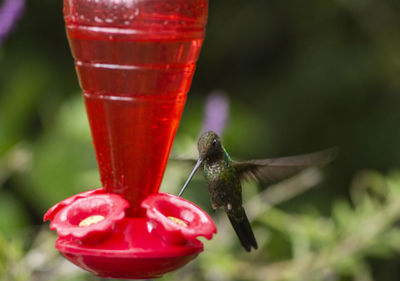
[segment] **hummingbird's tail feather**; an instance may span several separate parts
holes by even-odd
[[[244,210],[243,208],[242,210],[242,219],[238,221],[236,217],[228,213],[228,217],[240,241],[242,245],[246,250],[248,252],[250,252],[252,247],[257,250],[258,246],[255,237],[248,219]]]

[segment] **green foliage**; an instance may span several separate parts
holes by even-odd
[[[20,139],[27,136],[26,131],[29,131],[30,122],[30,118],[42,91],[43,91],[46,81],[46,74],[41,63],[34,60],[32,61],[26,61],[23,67],[15,71],[14,75],[8,80],[2,88],[2,94],[0,98],[0,155],[6,151]]]
[[[20,268],[18,263],[22,258],[24,254],[22,241],[17,240],[13,239],[6,240],[3,236],[0,236],[0,280],[9,281],[7,280],[23,281],[28,280],[29,275],[25,272],[24,268]]]
[[[309,214],[295,214],[286,212],[276,207],[271,207],[254,214],[256,236],[267,229],[265,240],[261,237],[260,250],[250,254],[246,254],[236,245],[226,241],[236,241],[233,232],[224,228],[211,243],[212,247],[199,257],[202,276],[210,276],[214,274],[219,274],[217,280],[369,280],[374,280],[371,271],[368,261],[371,257],[390,259],[399,254],[400,244],[399,233],[400,229],[397,223],[400,217],[400,182],[399,173],[395,173],[386,178],[375,172],[366,172],[360,174],[350,190],[358,194],[358,198],[350,202],[343,200],[334,203],[331,216],[327,217],[317,213]],[[274,249],[277,243],[281,244],[280,248],[290,248],[289,255],[285,257],[279,257]],[[182,278],[186,280],[202,280],[202,278],[188,278],[183,270],[175,273],[175,278]],[[280,185],[280,192],[284,193],[288,192],[288,185]],[[378,191],[370,194],[371,190]],[[252,205],[257,201],[252,200]]]
[[[26,194],[36,194],[32,204],[41,204],[36,206],[43,213],[49,206],[85,189],[88,189],[100,186],[95,159],[94,152],[91,142],[89,128],[82,100],[78,94],[64,103],[55,117],[54,123],[49,129],[44,132],[36,142],[32,152],[32,169],[28,171],[24,182],[20,186],[20,191]]]
[[[223,213],[218,213],[215,217],[219,232],[212,241],[205,241],[205,250],[198,259],[182,269],[164,276],[161,280],[265,280],[265,276],[271,281],[292,280],[374,280],[369,260],[372,258],[389,259],[398,255],[400,251],[400,227],[397,223],[400,218],[400,171],[385,177],[373,171],[358,173],[350,190],[358,196],[350,201],[340,200],[332,205],[332,216],[325,216],[316,212],[310,213],[292,213],[284,211],[276,204],[293,199],[289,196],[281,198],[272,205],[257,196],[250,198],[246,208],[250,210],[256,235],[259,241],[260,249],[249,254],[243,251],[237,242],[228,222]],[[43,227],[29,247],[23,247],[25,239],[0,237],[0,273],[4,280],[93,280],[91,276],[78,269],[74,268],[58,255],[53,247],[54,235]],[[290,194],[292,186],[312,188],[303,182],[300,175],[263,192],[260,197],[272,197],[274,188],[274,193]],[[69,268],[67,272],[59,269],[64,267]]]
[[[5,190],[0,190],[0,234],[5,236],[9,238],[14,237],[20,233],[22,229],[29,229],[30,224],[27,212],[24,209],[22,202],[20,202],[16,196],[9,192]]]

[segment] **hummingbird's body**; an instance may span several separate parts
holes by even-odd
[[[213,157],[208,157],[204,162],[204,173],[213,209],[223,208],[236,232],[244,248],[248,251],[250,251],[252,247],[257,249],[257,243],[245,212],[242,206],[242,189],[240,179],[235,170],[234,163],[223,147],[222,148],[222,153],[218,153]]]
[[[199,139],[198,144],[199,158],[193,170],[178,196],[181,196],[187,185],[198,168],[203,165],[205,177],[213,209],[223,208],[227,215],[243,247],[249,252],[252,248],[257,249],[257,243],[244,209],[242,206],[242,192],[241,179],[253,180],[257,180],[269,183],[284,179],[297,173],[307,167],[329,163],[337,155],[337,148],[330,149],[319,152],[297,156],[270,159],[254,160],[239,162],[233,161],[222,145],[219,136],[211,130],[203,134]]]
[[[228,201],[235,201],[231,197],[236,193],[241,193],[241,186],[239,178],[235,174],[233,163],[228,154],[224,151],[219,157],[207,159],[204,163],[204,175],[207,182],[208,190],[210,194],[212,204],[214,209],[221,207],[227,208]]]
[[[245,212],[242,206],[242,189],[240,179],[235,170],[234,163],[223,147],[222,148],[222,153],[219,153],[212,157],[207,158],[204,162],[204,173],[213,209],[223,208],[227,215],[241,243],[246,250],[250,251],[252,247],[257,250],[257,243]]]

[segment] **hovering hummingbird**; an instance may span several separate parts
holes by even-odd
[[[323,165],[327,164],[335,158],[338,150],[336,147],[329,149],[313,153],[288,157],[269,159],[252,160],[241,162],[233,161],[221,143],[220,137],[214,131],[207,131],[200,136],[197,144],[198,148],[199,156],[198,160],[191,160],[195,165],[189,177],[182,188],[178,196],[182,195],[188,184],[199,167],[203,165],[205,179],[206,179],[213,209],[223,208],[227,215],[242,245],[246,251],[250,252],[252,248],[257,249],[258,245],[242,204],[242,191],[241,180],[261,181],[268,184],[279,181],[294,175],[304,169],[308,167]]]

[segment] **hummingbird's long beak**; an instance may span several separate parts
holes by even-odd
[[[191,180],[195,173],[198,169],[202,163],[203,161],[203,159],[199,158],[192,171],[185,183],[178,195],[179,198],[183,193],[185,190],[187,186]]]

